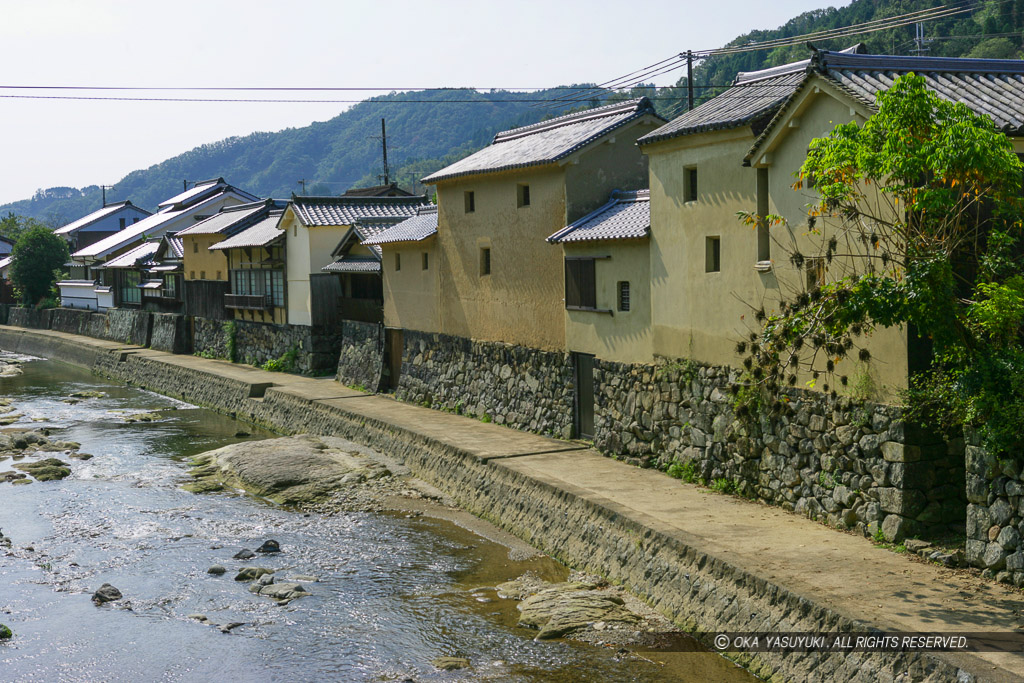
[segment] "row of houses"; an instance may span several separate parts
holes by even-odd
[[[575,434],[593,434],[593,367],[596,359],[631,364],[683,358],[717,366],[736,363],[735,344],[755,326],[753,311],[777,307],[780,298],[828,279],[827,263],[811,257],[796,265],[784,257],[795,250],[813,254],[816,246],[804,223],[811,190],[795,191],[791,185],[812,141],[841,123],[866,121],[875,111],[874,95],[903,73],[921,74],[936,93],[992,117],[1024,153],[1024,62],[870,55],[856,47],[840,52],[813,50],[810,59],[762,71],[739,74],[727,91],[667,123],[646,98],[617,103],[498,133],[490,146],[422,179],[436,189],[436,204],[389,186],[332,197],[293,197],[290,201],[261,200],[219,179],[204,182],[161,204],[151,216],[126,202],[91,222],[87,217],[61,230],[75,241],[72,279],[60,283],[63,305],[96,308],[133,306],[271,324],[322,325],[344,319],[383,323],[392,349],[402,349],[402,334],[415,332],[571,355],[575,369]],[[870,338],[872,365],[848,370],[868,374],[881,399],[906,387],[913,348],[905,329],[885,329]],[[789,224],[769,229],[765,220],[753,228],[737,219],[738,212],[786,216]],[[395,387],[400,366],[392,357],[389,383]],[[121,228],[106,235],[111,220]]]
[[[412,196],[393,185],[354,190],[341,197],[294,197],[290,200],[261,199],[219,178],[200,182],[161,203],[152,215],[126,201],[105,207],[55,231],[67,239],[72,252],[68,278],[59,282],[62,306],[102,311],[112,308],[136,308],[148,311],[178,313],[214,319],[232,318],[266,324],[333,325],[343,316],[351,319],[381,322],[380,252],[362,246],[361,241],[428,205],[426,196]]]

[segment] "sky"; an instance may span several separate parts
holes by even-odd
[[[133,170],[144,168],[203,144],[258,131],[274,131],[330,119],[351,105],[336,103],[238,103],[20,99],[11,95],[54,96],[363,99],[382,91],[233,93],[184,91],[85,92],[47,89],[38,86],[199,87],[337,87],[405,90],[425,87],[536,88],[584,82],[605,82],[686,51],[716,48],[749,30],[776,28],[803,11],[848,4],[848,0],[717,0],[648,0],[638,5],[604,0],[532,0],[507,2],[439,0],[433,2],[321,0],[290,2],[194,0],[0,0],[0,171],[0,203],[31,197],[37,188],[113,184]],[[654,79],[659,86],[673,84],[682,72],[674,71]]]

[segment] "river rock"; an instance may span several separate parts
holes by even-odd
[[[275,540],[270,539],[264,542],[256,551],[258,553],[277,553],[281,552],[279,543]]]
[[[13,633],[9,627],[3,624],[0,624],[0,640],[9,639],[13,637]]]
[[[222,633],[229,633],[234,629],[243,626],[245,622],[231,622],[220,626],[219,629]]]
[[[288,582],[283,582],[260,587],[259,591],[254,591],[259,595],[272,598],[276,600],[280,603],[285,604],[290,601],[311,594],[300,583]]]
[[[14,465],[15,468],[27,473],[39,481],[60,480],[70,475],[71,471],[66,463],[56,458],[47,458],[35,462],[19,464]]]
[[[243,549],[234,555],[232,559],[244,560],[251,559],[255,557],[255,553],[252,551],[247,549]]]
[[[574,588],[563,585],[550,588],[530,596],[518,605],[521,624],[540,630],[536,638],[541,640],[561,637],[599,622],[636,623],[640,618],[624,607],[623,600],[616,595],[600,591]]]
[[[90,390],[83,390],[70,393],[69,396],[73,398],[101,398],[106,397],[107,394],[105,392]]]
[[[389,476],[390,472],[380,464],[363,455],[329,448],[319,439],[305,435],[254,442],[250,441],[231,445],[199,455],[193,461],[195,467],[190,473],[196,478],[196,482],[185,485],[186,490],[195,491],[205,483],[212,481],[239,488],[286,506],[322,502],[335,490],[346,485],[345,477],[358,472],[365,481]]]
[[[210,621],[206,615],[199,613],[189,614],[188,617],[189,619],[196,620],[204,623]]]
[[[444,671],[452,671],[471,667],[471,663],[469,659],[460,657],[439,657],[432,660],[431,663],[434,667]]]
[[[217,575],[217,576],[222,575],[227,571],[225,567],[221,565],[212,565],[207,571],[208,574]]]
[[[119,600],[123,597],[121,592],[115,587],[108,583],[105,583],[93,594],[92,599],[96,604],[100,604]]]
[[[158,420],[162,417],[158,411],[152,411],[150,412],[129,414],[122,419],[126,423],[152,422]]]
[[[235,581],[253,581],[266,574],[273,574],[275,570],[258,567],[245,567],[234,578]]]

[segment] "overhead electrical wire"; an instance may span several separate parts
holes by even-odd
[[[563,93],[555,97],[534,99],[450,99],[440,100],[421,98],[389,99],[385,103],[524,103],[543,104],[549,107],[570,106],[591,100],[598,96],[644,86],[644,81],[683,68],[691,60],[701,60],[709,57],[775,49],[818,40],[829,40],[866,34],[929,20],[945,18],[973,11],[977,6],[976,0],[963,1],[842,27],[760,42],[708,50],[699,50],[671,56],[642,68],[593,86],[569,86],[488,89],[525,92],[556,91]],[[208,92],[404,92],[411,94],[436,92],[481,91],[471,87],[438,87],[414,88],[298,86],[275,87],[257,86],[84,86],[0,85],[0,91],[84,91],[165,92],[169,91]],[[20,93],[14,94],[0,94],[0,99],[185,102],[322,104],[351,104],[366,101],[358,99],[248,98],[168,97],[75,95],[40,95]],[[693,85],[694,89],[711,89],[729,86],[706,85],[702,86]],[[651,100],[678,100],[678,97],[652,97]],[[997,0],[998,5],[1012,0]],[[682,88],[686,86],[666,86]]]

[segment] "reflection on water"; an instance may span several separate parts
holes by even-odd
[[[565,577],[565,570],[549,559],[511,562],[505,549],[444,521],[387,514],[352,513],[329,517],[289,512],[245,497],[223,494],[196,496],[178,489],[185,470],[184,457],[232,442],[270,436],[255,427],[148,392],[104,382],[83,371],[50,360],[27,363],[23,376],[0,379],[0,389],[25,416],[13,428],[51,428],[54,438],[77,441],[94,459],[72,462],[72,476],[64,480],[20,486],[0,484],[0,528],[15,541],[12,555],[0,556],[0,620],[14,628],[16,639],[0,646],[0,678],[7,680],[133,680],[317,681],[460,680],[529,681],[658,681],[751,680],[714,654],[678,654],[672,667],[616,659],[615,651],[565,642],[534,642],[529,630],[516,626],[515,602],[497,599],[482,603],[470,590],[508,580],[531,568],[553,581]],[[278,576],[314,575],[320,582],[305,584],[313,594],[282,607],[248,592],[246,583],[231,580],[242,562],[231,558],[241,548],[255,549],[266,538],[278,539],[285,552],[246,563],[278,569]],[[105,581],[122,590],[124,602],[96,608],[88,597]],[[437,656],[469,657],[473,670],[440,673],[429,664]],[[160,410],[156,423],[125,424],[125,412]],[[215,624],[244,623],[228,635],[188,617],[199,612]],[[106,396],[65,403],[70,393],[98,389]],[[229,571],[219,578],[205,570],[218,563]]]

